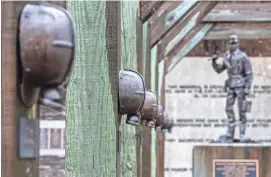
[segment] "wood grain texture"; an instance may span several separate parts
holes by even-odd
[[[199,1],[193,0],[187,0],[185,1],[170,1],[166,2],[161,6],[159,10],[155,12],[152,17],[150,21],[151,21],[151,45],[152,47],[167,34],[176,23],[188,13],[191,8],[195,6],[198,2]]]
[[[27,117],[31,119],[35,119],[37,111],[35,104],[31,109],[27,109],[23,106],[19,100],[17,88],[18,88],[18,75],[17,71],[18,67],[17,48],[17,39],[18,21],[20,13],[24,6],[30,2],[22,1],[1,1],[1,8],[2,22],[1,31],[2,29],[1,37],[2,43],[1,48],[2,52],[1,55],[2,75],[1,96],[2,106],[2,127],[1,131],[2,135],[2,141],[1,146],[2,150],[1,155],[2,158],[1,175],[5,177],[33,177],[38,176],[38,167],[39,159],[32,160],[26,159],[19,159],[17,155],[17,143],[18,139],[17,132],[17,116],[23,116]]]
[[[217,23],[215,27],[211,30],[205,38],[205,39],[210,40],[226,39],[230,36],[228,35],[234,34],[238,35],[240,39],[256,39],[254,40],[261,39],[271,39],[271,26],[269,22],[262,22],[260,23]]]
[[[154,11],[156,11],[161,7],[164,2],[165,1],[139,1],[139,17],[143,24],[144,23],[156,12]]]
[[[211,144],[207,145],[195,145],[193,152],[193,177],[212,177],[212,167],[214,159],[255,159],[259,161],[259,165],[260,177],[271,177],[270,165],[271,161],[271,147],[266,145],[258,144],[259,145],[243,144],[237,144],[239,145],[231,144],[226,144],[214,145]]]
[[[136,21],[138,20],[136,12],[138,11],[137,7],[138,1],[121,1],[121,45],[121,61],[122,69],[126,68],[134,70],[137,70],[137,41],[135,40],[137,36],[137,30],[136,25],[137,27]],[[121,159],[120,158],[121,176],[124,177],[137,177],[137,166],[138,168],[137,161],[137,156],[136,135],[135,137],[136,131],[136,127],[126,124],[126,116],[122,116],[122,121],[121,130],[122,134],[121,139],[121,144],[122,148],[120,153]]]
[[[256,3],[245,3],[241,2],[235,3],[219,3],[211,12],[206,15],[203,19],[204,22],[256,22],[271,21],[271,3],[270,1],[267,3],[260,3],[254,2]]]
[[[116,145],[117,141],[116,116],[114,106],[117,105],[116,85],[111,85],[118,82],[118,68],[113,65],[109,66],[111,62],[117,64],[119,59],[118,46],[118,14],[118,4],[102,1],[68,1],[68,9],[72,18],[76,22],[75,29],[76,27],[77,41],[76,60],[74,68],[68,88],[67,97],[67,144],[68,150],[66,155],[66,159],[65,169],[67,177],[75,177],[73,176],[87,177],[91,176],[96,177],[104,176],[113,177],[117,177],[117,150]],[[107,41],[110,37],[113,41]],[[112,18],[109,23],[109,17]]]
[[[248,56],[252,57],[267,57],[271,55],[271,50],[270,46],[271,44],[271,40],[269,39],[242,39],[241,37],[240,42],[240,48],[246,52]],[[209,56],[209,57],[214,53],[216,48],[220,51],[226,51],[227,49],[227,42],[226,38],[221,40],[204,40],[199,43],[196,47],[189,52],[187,56]]]
[[[206,1],[202,1],[192,8],[188,14],[177,23],[163,39],[162,41],[162,45],[165,46],[164,56],[166,56],[170,54],[178,45],[179,47],[179,43],[183,41],[186,35],[187,35],[199,24],[201,20],[217,3],[216,1],[210,1],[208,2]]]

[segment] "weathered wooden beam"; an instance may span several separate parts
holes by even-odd
[[[215,24],[209,23],[205,23],[207,24],[200,24],[195,27],[185,38],[178,46],[169,56],[169,58],[173,58],[169,61],[169,64],[166,69],[166,73],[170,72],[182,59],[185,56],[202,40],[204,39],[204,38],[214,25]],[[174,52],[175,51],[177,52]]]
[[[139,73],[143,73],[143,53],[142,49],[143,41],[143,25],[139,18],[138,20],[137,18],[136,25],[136,34],[137,32],[136,40],[137,58],[137,70]],[[141,137],[142,132],[141,131],[141,127],[137,126],[139,127],[136,127],[136,135],[137,139],[136,144],[137,162],[137,177],[142,177],[142,154]]]
[[[165,47],[164,56],[166,56],[170,54],[170,52],[174,50],[185,37],[201,20],[217,3],[216,1],[202,1],[196,5],[185,17],[172,28],[170,32],[166,35],[162,41],[162,45]]]
[[[239,2],[237,3],[229,3],[217,4],[217,5],[211,12],[206,15],[203,19],[204,22],[266,22],[270,22],[271,20],[271,2],[267,3],[256,3],[258,2],[248,4],[243,2]]]
[[[271,53],[271,47],[270,49],[271,43],[271,39],[242,39],[241,37],[240,42],[240,48],[247,53],[248,56],[253,57],[269,57]],[[216,50],[222,51],[223,52],[227,50],[227,39],[219,39],[217,40],[205,40],[201,41],[198,45],[187,54],[187,56],[191,57],[195,56],[210,57],[215,51]]]
[[[2,103],[2,116],[1,114],[2,122],[1,129],[2,137],[2,141],[1,146],[2,150],[1,155],[1,176],[10,177],[23,177],[38,176],[38,168],[39,158],[33,159],[19,159],[18,154],[18,141],[19,143],[18,130],[18,116],[22,116],[26,117],[30,119],[35,119],[37,111],[36,110],[37,106],[35,105],[30,109],[25,108],[21,103],[19,99],[17,91],[18,87],[18,72],[17,44],[17,37],[18,21],[22,8],[29,2],[11,1],[1,1],[1,8],[2,22],[1,31],[2,29],[1,38],[2,43],[1,50],[2,48],[1,59],[2,69],[1,74],[6,77],[2,80],[1,89],[2,95],[1,99]]]
[[[165,136],[164,134],[159,132],[156,137],[156,177],[164,177],[164,154]],[[166,79],[165,77],[166,67],[168,60],[164,60],[158,64],[158,86],[160,102],[163,106],[164,108],[165,106],[165,87]],[[157,51],[158,58],[161,55],[162,51],[161,44],[158,44]]]
[[[150,177],[151,175],[151,130],[150,128],[146,126],[142,126],[143,136],[142,163],[142,177]],[[151,87],[151,59],[150,40],[150,25],[148,22],[146,29],[146,37],[144,42],[146,43],[145,48],[145,75],[144,73],[145,80],[145,84],[147,89],[150,89]]]
[[[238,35],[240,39],[271,39],[271,27],[270,23],[248,23],[244,24],[238,23],[218,23],[208,34],[205,38],[205,39],[210,40],[216,40],[223,39],[227,39],[229,35],[233,34],[237,34]]]
[[[160,9],[154,14],[151,23],[151,47],[152,47],[167,34],[172,27],[182,18],[188,13],[191,8],[195,6],[198,2],[197,0],[185,0],[181,2],[177,1],[171,1],[164,3]]]
[[[120,1],[121,7],[121,30],[118,32],[121,32],[121,46],[122,47],[121,52],[121,68],[128,68],[133,70],[137,70],[137,63],[138,65],[137,56],[137,41],[134,39],[137,38],[137,25],[136,21],[141,21],[137,17],[136,13],[138,9],[137,4],[138,6],[138,1]],[[137,170],[138,165],[137,162],[137,143],[136,145],[137,138],[135,135],[137,127],[133,126],[126,125],[126,115],[122,116],[121,135],[121,141],[122,146],[120,156],[121,154],[121,161],[120,165],[121,169],[121,177],[138,177]],[[138,149],[140,150],[140,146]]]
[[[161,7],[164,2],[165,1],[140,1],[139,4],[139,18],[142,22],[143,23],[147,21],[155,12],[157,10]]]
[[[67,143],[68,149],[65,161],[66,170],[65,168],[66,177],[83,176],[112,176],[117,177],[118,172],[117,165],[119,162],[119,157],[117,144],[118,130],[116,127],[118,117],[116,113],[118,104],[117,96],[118,76],[119,71],[118,64],[120,53],[119,49],[120,45],[119,34],[120,25],[119,12],[119,2],[107,1],[68,1],[68,9],[74,22],[76,23],[75,28],[77,32],[76,55],[77,59],[74,66],[72,78],[67,90],[68,94],[67,99],[68,112],[67,117]],[[92,24],[90,28],[88,24]]]
[[[160,100],[159,94],[158,83],[158,77],[159,73],[158,68],[158,62],[157,58],[158,56],[157,45],[151,49],[151,90],[155,92]],[[151,176],[149,177],[156,177],[156,139],[157,133],[154,128],[153,130],[152,128],[151,133]]]

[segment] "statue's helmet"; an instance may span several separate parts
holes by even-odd
[[[238,48],[239,46],[239,39],[237,35],[230,35],[228,38],[228,46],[230,50],[233,50]]]
[[[20,91],[21,99],[25,106],[30,107],[38,101],[42,89],[47,88],[59,88],[60,85],[68,83],[68,79],[73,65],[75,49],[75,32],[72,21],[68,13],[64,8],[48,3],[44,3],[42,4],[29,4],[25,5],[20,14],[18,37],[19,50],[20,76]]]

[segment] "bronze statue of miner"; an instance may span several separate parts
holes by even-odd
[[[234,138],[235,124],[235,114],[233,108],[236,98],[238,102],[238,108],[240,123],[240,142],[244,142],[245,140],[246,120],[247,122],[246,113],[248,112],[246,103],[246,99],[249,94],[253,78],[253,73],[250,60],[245,52],[239,49],[239,40],[237,35],[231,35],[228,39],[228,51],[223,54],[223,62],[220,64],[217,63],[218,56],[213,54],[212,59],[212,65],[214,69],[217,73],[220,73],[227,69],[228,78],[225,82],[225,90],[227,93],[226,106],[225,110],[228,118],[228,128],[227,132],[225,136],[227,142],[233,142]]]

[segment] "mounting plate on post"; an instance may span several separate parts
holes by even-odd
[[[19,117],[17,118],[18,124],[18,139],[17,143],[18,151],[18,155],[20,159],[33,159],[39,157],[39,120],[35,119],[31,119],[23,117]]]

